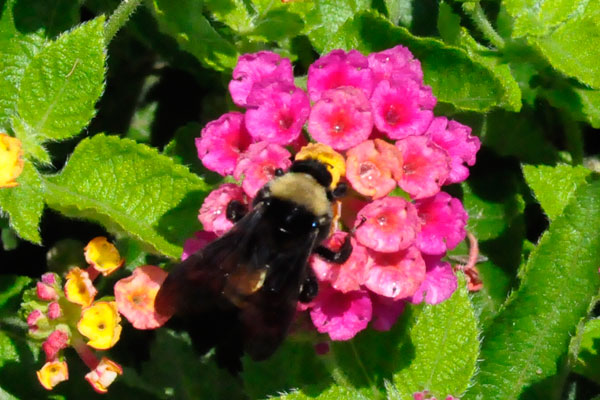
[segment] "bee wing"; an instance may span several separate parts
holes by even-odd
[[[316,234],[307,237],[303,244],[301,241],[293,252],[278,254],[272,264],[262,289],[249,296],[241,309],[239,317],[243,334],[244,349],[254,360],[262,360],[271,356],[280,345],[287,335],[289,328],[296,313],[300,287],[305,277],[308,260],[316,238]]]
[[[235,274],[240,268],[245,269],[243,265],[248,263],[248,255],[251,251],[251,240],[261,220],[263,208],[259,207],[253,210],[241,220],[228,232],[188,258],[173,268],[158,292],[155,302],[155,308],[160,313],[170,315],[175,314],[196,314],[215,307],[221,300],[222,295],[231,274]]]

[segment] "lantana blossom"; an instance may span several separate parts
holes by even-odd
[[[306,93],[301,89],[291,84],[279,82],[275,82],[265,86],[255,87],[248,97],[248,108],[245,114],[245,123],[248,131],[255,141],[267,140],[271,143],[285,145],[294,142],[300,135],[304,124],[308,118],[310,111],[310,102]]]
[[[233,224],[227,217],[227,210],[228,204],[232,201],[238,201],[243,204],[247,204],[246,196],[242,188],[236,184],[226,183],[221,185],[218,189],[212,191],[205,199],[199,211],[198,218],[202,224],[205,231],[213,232],[218,236],[220,236],[231,228]]]
[[[253,54],[245,54],[239,57],[238,62],[233,71],[233,78],[229,84],[229,90],[235,104],[243,107],[247,106],[247,99],[255,85],[267,82],[277,81],[290,84],[293,84],[293,74],[291,62],[277,54],[269,51],[261,51]]]
[[[420,62],[405,46],[398,46],[366,56],[357,51],[332,50],[309,66],[306,92],[294,85],[291,63],[277,54],[266,52],[240,56],[229,90],[235,103],[245,109],[241,112],[232,112],[206,126],[197,140],[200,158],[206,167],[225,175],[232,175],[237,182],[220,187],[207,197],[199,216],[205,228],[185,243],[183,257],[188,257],[231,228],[234,224],[224,216],[233,199],[249,210],[256,194],[279,170],[286,171],[295,160],[316,159],[326,166],[332,177],[329,196],[332,208],[331,236],[320,244],[335,252],[349,236],[354,251],[343,264],[330,263],[317,254],[310,256],[310,266],[319,282],[320,292],[310,303],[297,305],[298,311],[308,311],[317,330],[335,340],[347,340],[369,325],[378,330],[390,329],[407,304],[423,301],[433,304],[447,299],[456,289],[456,275],[443,256],[465,238],[466,213],[459,200],[443,192],[443,186],[465,180],[481,143],[464,124],[433,115],[437,100],[430,86],[426,85]]]
[[[161,326],[168,320],[170,316],[163,315],[156,312],[154,302],[161,286],[167,276],[167,272],[158,267],[150,265],[147,265],[136,268],[131,276],[119,280],[114,286],[115,300],[118,307],[118,311],[137,329],[154,329]]]
[[[16,180],[21,174],[24,168],[24,162],[21,141],[4,133],[0,133],[0,188],[10,188],[18,185]]]
[[[342,50],[334,50],[312,63],[308,71],[307,85],[308,91],[311,101],[315,102],[319,100],[326,91],[344,86],[350,86],[361,90],[365,97],[369,98],[373,89],[373,74],[369,67],[368,59],[355,49],[347,53]]]
[[[232,174],[237,163],[241,153],[247,149],[251,142],[251,138],[245,126],[244,115],[238,112],[231,112],[221,116],[220,118],[207,124],[202,131],[201,137],[195,140],[198,156],[202,161],[205,167],[222,175],[228,175]]]
[[[94,369],[85,375],[85,379],[89,382],[96,392],[101,393],[106,393],[109,387],[118,376],[124,374],[121,366],[115,362],[105,357],[103,357],[95,369]]]
[[[41,342],[41,348],[45,355],[46,363],[37,373],[38,380],[43,387],[50,390],[59,383],[69,378],[67,365],[63,351],[68,347],[72,347],[93,373],[101,363],[95,355],[93,348],[104,350],[114,346],[119,339],[121,331],[120,318],[114,302],[94,301],[95,297],[98,292],[93,282],[103,271],[106,276],[114,271],[123,263],[117,249],[104,238],[95,238],[86,245],[86,258],[90,264],[85,270],[78,267],[71,268],[66,275],[66,281],[63,287],[61,278],[56,273],[44,273],[34,289],[26,291],[22,306],[27,316],[28,333],[31,338]],[[105,389],[113,381],[106,375],[100,381]],[[115,363],[107,359],[104,363]],[[97,382],[89,381],[93,386]],[[88,339],[87,345],[83,337]]]

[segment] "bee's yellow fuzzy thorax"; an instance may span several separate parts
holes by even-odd
[[[288,173],[274,179],[269,184],[269,189],[272,195],[277,198],[290,201],[299,204],[317,216],[323,216],[331,213],[331,204],[327,197],[325,188],[318,183],[312,176],[304,173]]]

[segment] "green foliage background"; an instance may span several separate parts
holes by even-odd
[[[365,331],[349,342],[332,343],[330,353],[318,357],[312,346],[325,338],[314,334],[293,334],[271,360],[260,362],[244,359],[244,373],[236,379],[216,367],[211,355],[195,356],[186,335],[166,330],[148,333],[127,328],[110,356],[125,367],[125,374],[110,387],[108,398],[337,399],[411,399],[414,392],[427,390],[439,399],[451,394],[464,399],[589,399],[600,394],[600,327],[596,306],[600,285],[600,183],[597,172],[600,167],[600,1],[590,0],[297,0],[285,3],[278,0],[128,0],[0,0],[0,129],[22,140],[27,162],[15,188],[0,189],[1,228],[0,273],[0,399],[96,398],[83,376],[87,371],[74,354],[67,354],[71,380],[46,393],[36,381],[35,372],[44,363],[37,346],[27,341],[25,324],[17,317],[22,291],[46,269],[62,272],[79,261],[83,244],[97,234],[112,234],[127,262],[126,271],[146,263],[165,264],[179,257],[185,239],[201,228],[195,216],[203,198],[219,181],[196,158],[193,141],[205,123],[234,107],[226,91],[238,55],[267,48],[293,60],[300,85],[309,65],[322,54],[336,48],[357,49],[365,54],[403,44],[422,62],[425,80],[440,101],[435,112],[470,125],[483,144],[468,181],[447,190],[461,198],[470,216],[468,228],[480,241],[483,290],[469,295],[464,280],[452,298],[439,306],[409,306],[391,332]],[[463,242],[449,257],[462,258],[469,251]]]

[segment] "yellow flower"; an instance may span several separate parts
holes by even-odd
[[[69,271],[66,277],[66,282],[64,286],[65,296],[70,302],[81,305],[83,307],[88,307],[93,302],[94,298],[97,293],[97,289],[93,285],[87,272],[76,267]]]
[[[64,361],[54,361],[50,362],[46,362],[42,368],[37,372],[37,376],[40,383],[44,388],[48,390],[52,390],[57,384],[68,379],[68,372],[67,363]]]
[[[123,371],[120,365],[104,357],[103,357],[97,367],[86,375],[85,378],[98,393],[106,393],[108,388],[116,378],[118,375],[122,375]]]
[[[81,318],[77,326],[80,333],[89,339],[88,344],[89,346],[99,350],[103,350],[111,348],[119,340],[122,328],[119,323],[121,319],[117,309],[117,305],[115,301],[111,302],[99,301],[82,311]]]
[[[20,175],[24,166],[24,161],[22,157],[23,152],[22,152],[20,140],[7,135],[3,133],[0,133],[0,188],[4,188],[17,186],[19,184],[15,181]]]
[[[85,260],[105,276],[108,275],[117,269],[123,264],[124,260],[121,258],[117,248],[104,237],[96,237],[88,243],[84,250],[85,250]]]
[[[335,151],[331,147],[321,143],[310,143],[304,147],[295,155],[295,160],[315,159],[325,164],[332,177],[331,187],[335,188],[340,178],[345,175],[345,161],[343,156]]]

